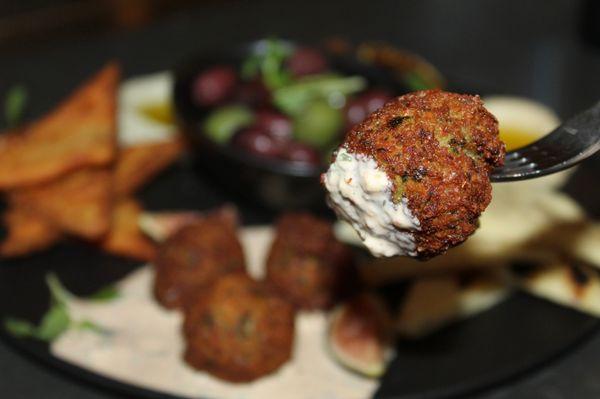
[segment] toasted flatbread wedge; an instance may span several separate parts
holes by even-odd
[[[63,231],[90,240],[97,239],[107,233],[110,226],[111,204],[111,192],[112,172],[106,169],[88,168],[70,173],[46,184],[24,188],[10,192],[8,196],[11,203],[25,207],[47,220]]]
[[[556,260],[555,262],[543,265],[537,264],[515,265],[511,269],[512,276],[518,287],[530,294],[595,316],[600,317],[600,278],[597,271],[589,265],[579,263]]]
[[[500,277],[490,273],[477,273],[473,272],[463,276],[453,275],[426,277],[415,280],[409,289],[400,308],[396,326],[400,335],[411,338],[418,338],[430,334],[447,325],[458,320],[468,318],[488,310],[507,297],[509,290]]]
[[[2,216],[4,227],[7,231],[7,235],[0,243],[0,257],[15,257],[27,255],[40,250],[46,249],[58,241],[61,236],[60,231],[44,219],[39,217],[25,208],[21,207],[10,207]]]
[[[108,252],[140,260],[147,261],[153,260],[156,254],[156,245],[142,233],[138,226],[138,219],[142,209],[140,205],[136,200],[128,198],[119,200],[115,205],[112,215],[112,224],[109,232],[100,242],[100,246]]]
[[[404,336],[416,338],[430,333],[456,319],[459,312],[459,299],[460,288],[457,279],[452,276],[441,276],[437,277],[429,277],[418,279],[411,285],[401,306],[397,323],[397,329],[400,334]]]
[[[581,228],[581,229],[576,236],[570,248],[565,248],[565,250],[570,250],[570,253],[576,258],[584,261],[597,268],[600,268],[600,223],[590,223]]]
[[[119,67],[112,62],[78,89],[52,112],[14,133],[0,135],[0,190],[45,182],[56,178],[72,170],[86,166],[106,165],[115,159],[116,152],[116,91],[119,78]]]
[[[114,192],[117,197],[122,197],[132,194],[176,160],[182,153],[184,149],[183,139],[176,139],[171,141],[138,145],[123,149],[118,156],[115,168],[114,185]]]

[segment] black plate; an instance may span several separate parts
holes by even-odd
[[[594,331],[598,325],[597,319],[523,295],[516,295],[485,314],[449,327],[427,339],[410,343],[399,343],[397,359],[393,361],[376,394],[376,398],[442,398],[485,389],[523,374],[551,361],[557,356],[571,349]],[[91,246],[72,242],[62,244],[46,252],[20,260],[2,261],[0,269],[0,315],[22,317],[36,322],[48,307],[48,293],[44,283],[44,275],[50,271],[55,271],[68,288],[77,294],[86,295],[120,278],[139,265],[133,262],[103,254]],[[203,209],[217,205],[223,200],[220,193],[207,186],[188,161],[182,161],[158,179],[139,195],[148,209]],[[1,337],[26,355],[77,378],[131,397],[151,398],[168,397],[163,394],[103,377],[57,359],[50,354],[47,345],[36,341],[16,339],[2,332]],[[270,221],[271,215],[249,208],[241,208],[246,223],[264,223]],[[577,176],[594,176],[584,171]]]

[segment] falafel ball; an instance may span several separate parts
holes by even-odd
[[[435,256],[462,242],[477,229],[479,217],[491,200],[490,172],[503,164],[505,148],[498,136],[498,122],[485,108],[479,97],[433,90],[410,93],[391,100],[349,131],[343,143],[338,149],[328,170],[321,179],[328,192],[328,201],[339,217],[349,222],[360,236],[368,249],[376,256],[392,256],[401,255],[422,258]]]
[[[256,281],[243,273],[232,273],[218,279],[208,292],[200,295],[195,302],[186,308],[184,323],[184,334],[186,341],[185,359],[188,364],[197,369],[203,370],[219,378],[233,382],[245,382],[253,380],[273,372],[291,358],[294,334],[294,307],[281,298],[265,283]]]
[[[299,308],[309,310],[329,308],[355,288],[358,280],[350,249],[335,239],[331,225],[328,221],[320,219],[305,213],[290,213],[282,216],[278,221],[276,227],[276,236],[271,248],[267,261],[266,270],[266,278],[280,291],[281,295],[287,299]]]
[[[167,308],[180,308],[185,305],[186,299],[198,291],[205,289],[222,275],[232,272],[245,270],[245,260],[241,245],[236,234],[237,220],[237,213],[229,208],[223,208],[209,214],[204,218],[180,229],[161,244],[154,264],[155,270],[154,293],[157,300]]]

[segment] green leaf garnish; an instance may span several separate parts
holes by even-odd
[[[9,317],[4,320],[4,327],[7,332],[14,336],[18,338],[22,338],[31,337],[35,335],[36,327],[31,323],[27,321],[19,319]]]
[[[4,327],[9,333],[18,338],[33,338],[48,342],[52,341],[69,328],[71,321],[66,308],[64,305],[54,304],[44,316],[38,326],[24,320],[13,318],[7,318],[4,322]]]
[[[67,290],[60,281],[57,276],[53,273],[48,273],[45,278],[46,279],[46,283],[50,291],[52,301],[59,304],[65,304],[71,299],[75,296]]]
[[[243,80],[250,80],[256,77],[260,71],[261,58],[258,54],[253,54],[246,59],[242,64],[240,73]]]
[[[111,333],[107,330],[89,320],[73,321],[69,313],[67,303],[76,296],[66,289],[54,273],[48,273],[46,276],[46,283],[49,289],[51,298],[51,306],[42,318],[37,326],[25,320],[13,318],[6,318],[4,321],[4,327],[8,333],[18,338],[34,338],[46,342],[50,342],[57,338],[63,333],[70,328],[74,328],[85,329],[104,334]],[[107,286],[89,297],[91,301],[109,301],[118,297],[120,292],[113,286]]]
[[[68,311],[65,305],[61,304],[58,304],[51,307],[49,311],[45,314],[35,332],[34,338],[44,341],[50,342],[59,336],[69,328],[71,321]]]
[[[28,96],[27,91],[24,86],[20,85],[12,86],[6,95],[4,105],[4,115],[6,123],[9,128],[17,126],[23,117]]]
[[[86,330],[100,334],[105,335],[110,335],[111,331],[103,327],[92,321],[88,320],[84,320],[82,321],[81,321],[76,324],[76,328],[80,330]]]
[[[101,302],[106,302],[114,300],[118,298],[120,294],[117,288],[113,285],[109,285],[101,289],[88,297],[86,299]]]
[[[291,81],[291,73],[285,67],[285,61],[291,53],[291,49],[284,42],[274,39],[265,40],[264,48],[249,56],[243,63],[241,69],[241,75],[243,79],[249,80],[254,78],[260,73],[263,81],[268,88],[273,89],[284,86]]]
[[[408,86],[410,90],[415,91],[431,89],[436,88],[436,85],[428,82],[427,80],[416,71],[412,71],[403,75],[404,81]]]
[[[366,80],[362,77],[358,76],[342,76],[334,74],[322,74],[318,75],[313,75],[302,78],[293,83],[273,91],[273,103],[286,114],[294,116],[300,114],[308,104],[317,100],[323,100],[328,101],[337,96],[346,96],[360,91],[366,88],[367,84]]]

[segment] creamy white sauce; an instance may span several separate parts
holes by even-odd
[[[51,351],[57,357],[108,377],[124,382],[172,394],[195,398],[252,399],[276,398],[281,399],[359,399],[371,397],[377,385],[376,381],[360,377],[345,370],[331,359],[325,347],[325,336],[327,328],[326,315],[318,312],[308,313],[299,313],[296,319],[296,333],[292,359],[275,373],[248,384],[232,384],[190,368],[181,360],[184,343],[180,332],[182,320],[181,313],[166,311],[155,302],[151,293],[153,271],[150,266],[144,266],[127,277],[118,284],[121,296],[113,302],[100,304],[75,299],[68,304],[74,320],[88,319],[112,332],[105,335],[85,330],[69,330],[52,344]],[[260,278],[264,273],[264,263],[273,235],[273,230],[268,227],[243,228],[240,235],[247,259],[249,273]]]
[[[371,157],[361,154],[350,153],[344,148],[340,148],[334,161],[330,166],[324,177],[325,187],[329,193],[328,201],[339,217],[349,222],[373,255],[389,257],[399,255],[416,256],[416,245],[413,232],[420,229],[419,220],[411,213],[407,201],[404,197],[399,204],[394,204],[392,200],[392,183],[385,172],[379,168],[375,160]]]

